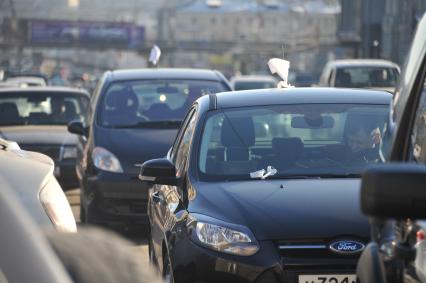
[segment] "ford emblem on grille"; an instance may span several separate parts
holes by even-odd
[[[337,253],[342,254],[353,254],[362,252],[366,246],[362,243],[357,241],[349,240],[340,240],[338,241],[332,242],[329,246],[330,250]]]

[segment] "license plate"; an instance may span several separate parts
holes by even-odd
[[[356,275],[349,275],[299,275],[298,280],[299,283],[356,283]]]

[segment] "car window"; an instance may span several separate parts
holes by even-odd
[[[0,97],[0,125],[4,126],[21,125],[65,125],[74,120],[79,120],[86,123],[87,111],[89,101],[87,97],[73,94],[59,94],[46,92],[26,93],[18,93],[2,94]]]
[[[101,103],[99,122],[103,127],[119,127],[136,124],[144,122],[175,121],[181,121],[192,104],[200,96],[207,94],[220,92],[226,90],[220,82],[216,81],[190,80],[163,80],[145,80],[121,82],[113,83],[108,89]]]
[[[194,113],[197,110],[193,109],[190,109],[185,117],[177,134],[174,142],[172,148],[170,156],[172,162],[175,162],[176,156],[176,154],[178,150],[181,139],[185,132],[185,130]]]
[[[194,110],[194,112],[188,122],[185,129],[182,133],[182,136],[176,149],[176,153],[173,159],[176,168],[176,172],[178,177],[181,175],[187,161],[191,143],[192,137],[194,132],[197,115],[197,114]]]
[[[413,130],[411,135],[412,147],[412,154],[411,156],[414,161],[421,163],[426,163],[426,80],[423,88],[420,99],[418,108],[416,112],[416,117],[414,123]]]
[[[335,79],[335,86],[338,87],[395,87],[397,82],[398,76],[398,72],[396,68],[380,67],[343,67],[337,69]]]
[[[301,104],[299,105],[277,105],[273,106],[232,108],[219,111],[213,111],[208,114],[199,151],[199,167],[200,175],[207,179],[249,178],[250,173],[272,166],[278,170],[278,175],[310,175],[318,176],[326,174],[346,175],[351,174],[359,174],[366,164],[379,162],[379,148],[381,140],[381,135],[387,120],[389,109],[389,105],[345,104]]]

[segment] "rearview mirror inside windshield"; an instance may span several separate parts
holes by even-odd
[[[291,127],[293,128],[310,129],[329,128],[333,128],[334,126],[334,121],[333,117],[329,116],[319,116],[315,119],[311,119],[305,116],[300,116],[296,117],[293,117],[291,121]]]

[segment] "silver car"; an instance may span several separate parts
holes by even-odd
[[[39,153],[21,150],[16,142],[11,142],[0,139],[0,170],[0,187],[10,187],[37,224],[43,228],[54,228],[59,231],[68,232],[77,232],[75,219],[68,201],[62,189],[53,174],[54,168],[54,162],[47,156]]]

